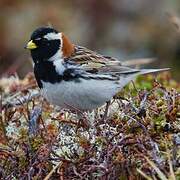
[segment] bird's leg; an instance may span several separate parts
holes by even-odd
[[[73,106],[66,103],[64,104],[69,108],[67,109],[73,110],[78,114],[79,114],[83,115],[83,111],[82,111],[79,109]]]
[[[107,101],[106,104],[105,111],[102,119],[105,120],[107,118],[108,114],[108,110],[110,105],[110,101]]]
[[[89,129],[91,126],[90,122],[88,120],[85,116],[86,115],[77,112],[78,119],[78,123],[77,130],[81,127],[86,128],[84,129]]]
[[[81,110],[73,106],[66,103],[65,105],[71,110],[75,111],[74,112],[77,116],[78,123],[77,124],[77,129],[76,132],[80,127],[89,128],[90,127],[90,123],[85,116],[84,111]]]
[[[131,84],[132,82],[133,87],[136,91],[137,93],[138,91],[135,84],[133,80],[131,80]]]

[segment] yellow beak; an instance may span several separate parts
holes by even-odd
[[[32,41],[34,40],[30,40],[27,44],[25,48],[28,49],[33,50],[31,49],[36,49],[37,47],[37,45]]]

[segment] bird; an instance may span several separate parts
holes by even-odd
[[[72,109],[80,111],[91,111],[109,102],[122,88],[139,75],[169,70],[168,68],[160,69],[137,69],[124,66],[117,58],[102,55],[83,46],[76,45],[62,32],[60,32],[53,28],[44,26],[45,27],[39,27],[33,31],[28,42],[24,48],[31,50],[30,51],[33,62],[34,74],[42,95],[52,104],[67,109]]]

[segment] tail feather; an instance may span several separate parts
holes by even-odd
[[[163,71],[167,71],[171,68],[165,68],[163,69],[142,69],[137,72],[135,72],[130,74],[126,74],[125,76],[120,78],[119,85],[120,85],[118,89],[119,89],[119,90],[131,81],[135,79],[137,76],[137,75],[141,75],[150,73],[154,73]]]
[[[138,74],[146,74],[159,72],[163,71],[167,71],[171,69],[169,68],[164,68],[162,69],[141,69],[139,73],[138,71]]]

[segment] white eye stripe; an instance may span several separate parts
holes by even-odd
[[[49,40],[54,40],[58,39],[59,41],[60,37],[60,33],[56,33],[52,32],[47,34],[43,37]]]
[[[41,40],[41,38],[37,38],[34,40],[38,40],[36,41]]]

